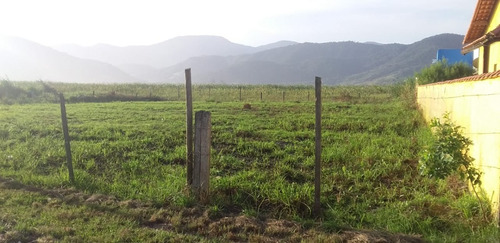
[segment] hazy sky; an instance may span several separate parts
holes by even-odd
[[[0,0],[0,35],[18,36],[47,45],[70,43],[85,45],[104,43],[122,46],[129,45],[144,45],[156,43],[181,35],[217,35],[225,37],[233,42],[255,46],[282,40],[291,40],[301,42],[323,42],[351,40],[360,42],[373,41],[384,43],[411,43],[436,34],[445,33],[466,34],[477,0],[301,0],[174,0],[4,0]]]

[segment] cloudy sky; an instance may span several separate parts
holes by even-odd
[[[371,41],[383,43],[411,43],[436,34],[445,33],[466,34],[477,0],[474,0],[308,0],[134,0],[0,0],[0,35],[17,36],[48,45],[54,45],[70,43],[85,45],[103,43],[121,46],[132,45],[146,45],[160,42],[177,36],[188,35],[219,35],[237,43],[255,46],[282,40],[291,40],[301,42],[323,42],[351,40],[360,42]]]

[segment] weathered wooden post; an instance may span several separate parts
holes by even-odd
[[[191,79],[191,68],[185,69],[186,87],[186,107],[187,111],[186,116],[186,156],[187,178],[187,185],[191,187],[193,180],[193,141],[193,113],[192,100]]]
[[[65,142],[65,147],[67,160],[67,164],[69,175],[70,182],[73,183],[75,182],[72,163],[72,157],[70,143],[69,131],[68,127],[66,110],[65,105],[65,100],[64,95],[61,93],[59,94],[61,111],[62,125]]]
[[[285,91],[283,91],[282,94],[282,101],[285,102]]]
[[[320,191],[321,163],[321,115],[322,110],[321,89],[321,78],[316,76],[315,81],[316,110],[315,135],[315,189],[314,214],[319,217],[321,208],[320,201],[320,195],[321,189]]]
[[[262,103],[263,99],[263,92],[260,92],[260,100]]]
[[[242,89],[243,88],[239,87],[239,97],[240,103],[242,100]]]
[[[199,111],[195,113],[195,128],[194,159],[193,182],[193,188],[197,197],[200,202],[205,203],[209,203],[209,179],[210,159],[211,137],[211,113],[207,111]]]

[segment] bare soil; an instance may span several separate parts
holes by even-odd
[[[80,205],[93,205],[97,208],[118,213],[126,213],[141,223],[142,227],[146,227],[201,236],[207,239],[220,240],[231,242],[341,242],[357,243],[362,242],[407,242],[412,243],[425,242],[421,237],[417,236],[398,234],[393,234],[385,232],[364,230],[344,230],[340,232],[332,233],[323,231],[317,227],[307,229],[297,222],[279,219],[260,219],[250,216],[233,214],[229,215],[215,214],[205,207],[199,206],[188,208],[178,208],[170,206],[156,207],[149,203],[136,200],[119,200],[113,196],[98,194],[86,194],[74,189],[46,189],[22,184],[14,180],[0,177],[0,190],[17,190],[36,193],[47,196],[49,203],[55,204]],[[15,232],[0,232],[0,242],[7,241]],[[37,235],[30,241],[43,242],[47,239],[51,236]]]

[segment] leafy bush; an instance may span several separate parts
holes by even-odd
[[[40,81],[34,82],[21,82],[19,81],[13,82],[6,80],[0,80],[0,103],[5,104],[18,104],[39,103],[48,102],[53,103],[59,100],[54,98],[59,96],[53,96],[58,93],[52,88],[44,83]]]
[[[463,63],[448,64],[445,58],[445,60],[437,62],[428,67],[424,68],[419,72],[415,73],[413,77],[409,77],[402,81],[396,84],[392,88],[392,94],[397,97],[401,97],[408,107],[413,108],[417,108],[416,101],[416,89],[417,80],[419,85],[434,83],[442,81],[451,80],[464,77],[474,75],[474,69],[467,64]]]
[[[403,101],[406,106],[412,109],[417,109],[416,100],[415,78],[411,77],[409,77],[403,81],[392,86],[392,90],[391,91],[392,95],[399,98]]]
[[[443,179],[455,174],[459,175],[461,179],[469,182],[474,193],[479,203],[485,222],[489,221],[488,216],[488,211],[481,202],[482,199],[476,190],[476,186],[481,184],[481,174],[473,165],[474,160],[469,154],[469,146],[472,145],[472,141],[461,134],[462,127],[453,124],[448,114],[444,114],[444,123],[436,118],[431,121],[431,126],[434,130],[435,140],[429,148],[424,150],[421,157],[420,164],[421,173],[433,178]]]
[[[420,85],[455,79],[473,75],[474,69],[470,66],[463,62],[452,64],[450,64],[445,60],[439,61],[433,64],[428,67],[424,68],[419,72],[414,75]]]
[[[0,83],[0,100],[5,103],[11,103],[13,99],[15,99],[22,96],[26,96],[26,91],[20,88],[16,87],[10,82],[6,80],[2,80]]]
[[[443,179],[457,172],[462,179],[466,179],[473,185],[478,185],[481,183],[480,178],[480,173],[477,169],[473,167],[473,158],[469,154],[469,146],[472,145],[472,141],[461,134],[461,127],[453,124],[450,119],[448,113],[444,117],[444,122],[442,122],[438,119],[433,119],[431,122],[431,126],[434,130],[435,136],[435,141],[428,149],[424,150],[420,161],[421,163],[421,172],[426,175],[440,179]]]

